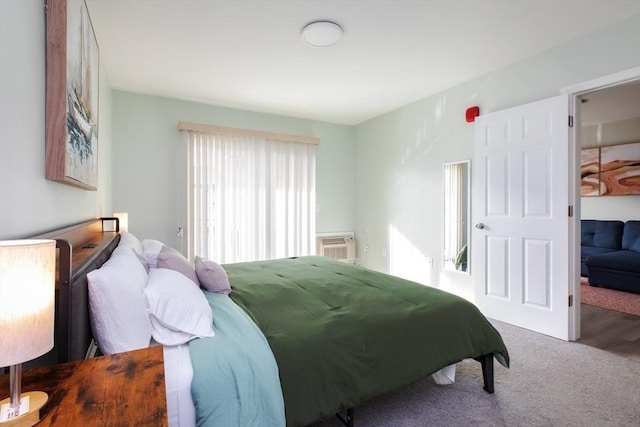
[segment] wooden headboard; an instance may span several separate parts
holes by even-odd
[[[57,265],[55,289],[56,298],[55,307],[55,325],[54,348],[48,353],[23,365],[27,368],[67,362],[84,358],[91,343],[93,336],[89,314],[89,306],[87,273],[98,268],[107,261],[118,244],[120,239],[118,219],[109,217],[91,220],[35,236],[32,238],[56,240],[57,254]],[[109,221],[111,227],[105,227]],[[114,231],[104,231],[108,228]]]

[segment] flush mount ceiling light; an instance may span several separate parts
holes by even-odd
[[[338,43],[341,39],[343,34],[343,30],[341,26],[331,21],[317,21],[307,24],[302,30],[301,35],[304,42],[313,47],[328,47]]]

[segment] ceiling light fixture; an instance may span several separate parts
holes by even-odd
[[[339,42],[343,35],[343,30],[341,26],[334,22],[328,21],[315,21],[306,25],[301,32],[301,37],[305,43],[313,47],[329,47]]]

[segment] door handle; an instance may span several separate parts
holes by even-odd
[[[485,228],[485,225],[482,223],[477,223],[476,225],[475,223],[475,227],[478,229],[482,229],[481,230]]]

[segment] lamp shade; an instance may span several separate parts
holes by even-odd
[[[118,218],[119,220],[119,228],[120,232],[128,232],[128,213],[126,212],[117,212],[113,214],[113,216]]]
[[[56,249],[54,240],[14,240],[0,241],[0,366],[16,365],[37,358],[53,348],[54,340],[54,309]]]

